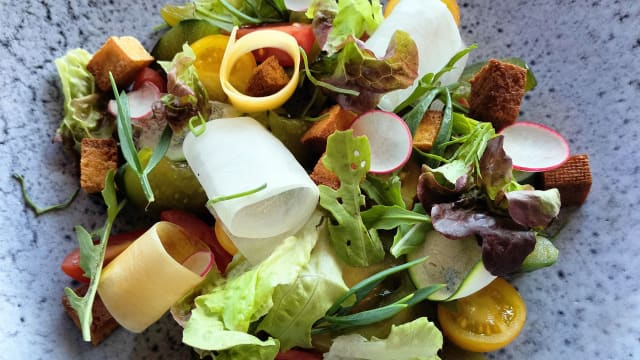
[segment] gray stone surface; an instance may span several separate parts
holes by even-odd
[[[639,171],[640,67],[640,2],[636,1],[461,1],[462,33],[467,42],[480,45],[473,58],[518,56],[529,60],[540,84],[527,97],[522,109],[522,119],[545,123],[568,137],[573,153],[589,153],[595,183],[587,203],[564,218],[568,222],[556,242],[562,256],[556,266],[513,279],[528,305],[528,321],[521,336],[507,348],[489,356],[495,359],[640,359],[640,284],[637,273],[640,255]],[[1,1],[0,66],[0,192],[2,196],[0,222],[0,358],[28,359],[189,359],[189,351],[180,344],[181,330],[167,317],[138,336],[119,330],[96,349],[84,342],[59,305],[63,287],[71,284],[59,269],[62,258],[76,245],[72,227],[78,223],[92,229],[102,224],[104,211],[98,199],[81,194],[70,209],[38,217],[25,208],[12,173],[24,174],[36,203],[49,204],[63,200],[78,187],[78,165],[51,140],[62,114],[62,98],[53,60],[75,46],[95,51],[108,35],[135,35],[150,49],[156,37],[152,28],[161,22],[157,12],[162,2],[144,1],[61,1]],[[132,226],[123,222],[121,229]]]

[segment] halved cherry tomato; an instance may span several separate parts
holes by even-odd
[[[107,245],[104,262],[104,266],[111,261],[129,246],[130,244],[144,233],[147,229],[141,229],[110,236],[108,240]],[[62,271],[72,278],[83,283],[88,283],[90,279],[86,278],[83,271],[80,266],[80,252],[78,248],[76,248],[65,257],[61,265]]]
[[[318,354],[300,350],[291,349],[287,351],[280,353],[276,356],[275,360],[318,360],[322,359],[322,356]]]
[[[526,306],[518,291],[502,278],[498,278],[485,288],[469,296],[459,299],[454,303],[442,303],[438,305],[438,318],[444,334],[453,343],[463,349],[475,352],[486,352],[498,350],[513,341],[521,331],[526,321]]]
[[[222,88],[219,75],[222,61],[230,36],[219,34],[205,36],[190,45],[196,57],[194,65],[198,73],[199,78],[207,90],[210,100],[225,101],[227,97]],[[254,58],[251,54],[247,54],[240,57],[237,62],[233,65],[230,83],[239,91],[244,92],[248,84],[254,68],[256,67],[256,62]]]
[[[307,54],[312,51],[315,40],[313,29],[311,24],[292,23],[290,24],[272,24],[249,27],[245,27],[238,29],[237,34],[238,38],[239,38],[249,33],[263,29],[268,29],[281,31],[292,35]],[[289,67],[294,65],[293,59],[285,52],[279,49],[271,48],[263,48],[252,52],[257,62],[261,62],[273,55],[276,57],[280,65],[284,67]]]
[[[162,76],[156,71],[148,67],[143,69],[143,70],[139,72],[134,80],[133,86],[133,90],[136,90],[142,86],[146,82],[150,82],[158,88],[161,93],[166,92],[166,82]]]
[[[170,222],[180,226],[189,233],[198,238],[209,246],[214,255],[216,265],[221,272],[225,271],[227,266],[231,261],[233,257],[226,251],[218,241],[213,230],[202,220],[195,216],[185,212],[177,210],[168,210],[161,212],[160,217],[161,220]]]

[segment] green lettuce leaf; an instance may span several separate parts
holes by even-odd
[[[360,215],[360,208],[365,205],[365,199],[360,190],[360,184],[368,172],[370,164],[370,150],[367,138],[363,136],[354,137],[352,129],[345,131],[336,131],[328,138],[326,154],[323,159],[323,164],[340,178],[340,188],[336,190],[323,185],[319,185],[320,195],[320,205],[331,213],[333,220],[329,227],[330,239],[338,257],[351,266],[368,266],[382,261],[384,257],[384,250],[381,242],[375,230],[370,231],[366,228]]]
[[[379,205],[386,205],[391,206],[396,205],[402,207],[406,207],[405,202],[402,196],[402,184],[399,176],[395,175],[388,177],[379,176],[368,174],[361,186],[362,190],[366,193],[368,197],[374,201]]]
[[[320,232],[319,240],[311,255],[310,261],[303,269],[294,283],[280,286],[276,290],[273,297],[274,306],[261,322],[258,328],[279,339],[281,343],[281,352],[296,346],[307,348],[311,347],[311,328],[316,321],[321,318],[337,299],[349,289],[343,281],[341,269],[330,246],[326,226]]]
[[[219,282],[210,292],[195,299],[195,306],[183,332],[183,342],[198,349],[219,351],[242,345],[273,346],[270,341],[265,342],[248,333],[251,324],[265,315],[274,306],[273,297],[275,289],[279,286],[294,283],[304,266],[309,262],[312,250],[319,236],[316,227],[321,217],[316,213],[296,235],[288,237],[267,259],[245,272],[247,265],[233,264],[227,278]]]
[[[362,42],[352,37],[347,39],[343,49],[332,57],[326,58],[314,66],[320,73],[329,75],[321,76],[320,80],[340,88],[360,92],[358,97],[346,94],[335,94],[336,100],[343,108],[359,112],[370,110],[376,107],[381,96],[390,91],[406,88],[412,84],[418,75],[418,50],[416,44],[408,33],[398,30],[391,39],[385,56],[379,58],[371,51],[365,48]]]
[[[64,97],[64,109],[65,115],[56,132],[56,138],[61,141],[67,147],[79,152],[82,139],[86,137],[95,138],[106,138],[111,136],[115,128],[113,121],[109,122],[101,114],[98,108],[98,103],[100,96],[95,89],[95,82],[93,77],[86,67],[91,58],[91,54],[82,49],[72,49],[64,56],[55,60],[56,65],[61,83]]]
[[[392,327],[390,334],[386,339],[378,339],[374,337],[369,340],[357,334],[338,336],[333,342],[329,352],[324,355],[324,360],[431,360],[440,359],[436,353],[442,348],[443,342],[442,335],[435,325],[429,321],[424,316],[407,323]]]
[[[322,26],[316,26],[316,34],[318,31],[329,32],[316,37],[320,40],[319,44],[323,50],[329,55],[333,55],[339,51],[350,37],[360,38],[366,34],[372,34],[384,19],[383,15],[382,6],[379,1],[359,0],[342,0],[336,3],[334,0],[314,0],[307,9],[306,16],[311,19],[324,19]]]
[[[425,240],[427,232],[433,229],[433,227],[430,221],[429,221],[412,224],[403,224],[399,226],[394,236],[393,243],[390,249],[390,253],[396,258],[410,253],[423,244]],[[426,215],[426,211],[420,203],[417,203],[412,210],[417,213]]]

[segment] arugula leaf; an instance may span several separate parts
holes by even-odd
[[[365,199],[360,190],[360,184],[368,172],[370,164],[370,150],[367,138],[364,136],[354,137],[352,129],[345,131],[336,131],[328,138],[326,154],[323,159],[324,166],[337,175],[340,180],[340,188],[335,190],[324,185],[319,185],[320,195],[320,206],[329,211],[332,216],[332,222],[329,226],[331,242],[338,256],[347,264],[353,266],[367,266],[382,261],[384,254],[384,250],[375,230],[370,231],[366,228],[360,215],[360,208],[365,205]]]
[[[427,232],[434,228],[433,227],[430,220],[427,222],[421,222],[413,224],[403,224],[399,226],[394,236],[393,243],[390,249],[390,253],[397,258],[412,252],[424,242]],[[426,215],[426,211],[420,203],[416,203],[413,209],[414,212]]]
[[[375,201],[378,205],[386,205],[390,206],[395,205],[402,207],[405,207],[405,203],[402,197],[401,186],[401,182],[399,176],[396,175],[386,178],[379,176],[367,174],[366,179],[361,183],[361,188],[371,200]]]
[[[393,206],[376,205],[371,208],[361,213],[361,215],[363,222],[368,229],[379,229],[390,230],[402,225],[411,224],[427,223],[431,221],[427,215],[418,213],[395,205]]]
[[[84,341],[91,341],[91,335],[90,328],[93,320],[92,313],[92,307],[96,294],[104,260],[108,238],[113,224],[117,215],[124,205],[124,200],[118,204],[115,189],[113,171],[109,171],[105,180],[105,186],[102,192],[102,196],[107,207],[107,219],[103,229],[100,243],[94,245],[91,236],[87,230],[81,226],[75,226],[76,235],[79,243],[80,255],[80,265],[86,277],[90,278],[89,288],[83,297],[79,297],[72,289],[68,287],[64,289],[65,292],[73,309],[77,312]]]

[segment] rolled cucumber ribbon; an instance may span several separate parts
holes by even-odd
[[[187,263],[192,256],[200,252],[209,252],[208,246],[200,241],[186,234],[182,228],[169,222],[158,222],[137,239],[110,263],[103,270],[98,288],[98,293],[109,312],[119,324],[130,331],[138,333],[143,331],[166,313],[172,305],[203,280],[202,269],[189,268]]]
[[[201,126],[207,127],[199,137],[190,132],[185,138],[183,149],[187,161],[210,199],[249,192],[250,194],[210,204],[209,209],[219,222],[220,220],[239,251],[250,261],[254,263],[263,259],[287,236],[293,234],[303,226],[316,208],[319,198],[319,190],[303,168],[285,146],[256,120],[249,117],[215,119]],[[262,189],[251,193],[251,189]]]

